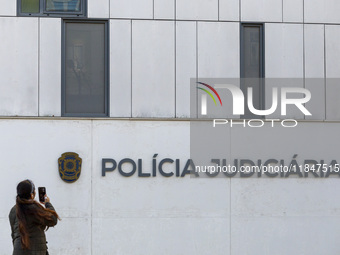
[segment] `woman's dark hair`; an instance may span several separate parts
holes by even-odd
[[[28,231],[27,226],[26,216],[29,215],[35,217],[37,221],[43,225],[45,220],[52,220],[53,216],[57,217],[59,219],[58,215],[55,211],[45,208],[37,202],[31,198],[31,194],[35,192],[35,187],[32,181],[28,180],[24,180],[18,184],[17,189],[16,208],[16,212],[18,220],[21,237],[22,249],[30,249],[30,243]]]

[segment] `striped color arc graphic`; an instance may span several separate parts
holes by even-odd
[[[211,86],[205,83],[200,82],[196,82],[199,84],[205,86],[211,90],[218,98],[221,105],[222,107],[222,102],[220,97],[216,90]],[[206,89],[200,87],[196,87],[199,89],[206,92],[213,100],[215,104],[216,106],[217,104],[217,103],[212,93]]]

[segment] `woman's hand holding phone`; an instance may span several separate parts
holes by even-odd
[[[45,196],[45,200],[43,204],[47,203],[45,202],[50,202],[50,198],[46,195]]]
[[[39,194],[39,199],[40,203],[45,204],[46,202],[50,202],[50,200],[48,196],[46,194],[46,188],[44,187],[40,187],[38,188]]]

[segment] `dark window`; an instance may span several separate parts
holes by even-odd
[[[103,21],[83,21],[79,22],[71,21],[64,21],[63,34],[62,85],[62,116],[108,116],[108,33],[107,22]]]
[[[248,95],[248,88],[252,88],[253,94],[253,105],[256,109],[260,110],[264,109],[264,65],[264,37],[263,24],[241,24],[241,43],[240,47],[241,51],[241,88],[244,93],[246,99]],[[247,102],[245,102],[245,113],[244,118],[257,118],[260,116],[255,116],[249,111]]]
[[[18,15],[21,16],[66,16],[75,17],[79,16],[82,17],[86,16],[86,0],[18,0]]]

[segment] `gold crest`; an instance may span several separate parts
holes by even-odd
[[[61,157],[58,159],[59,167],[59,173],[62,180],[68,183],[72,183],[78,180],[80,176],[81,172],[81,168],[82,160],[77,153],[71,152],[66,152],[68,153],[63,153]]]

